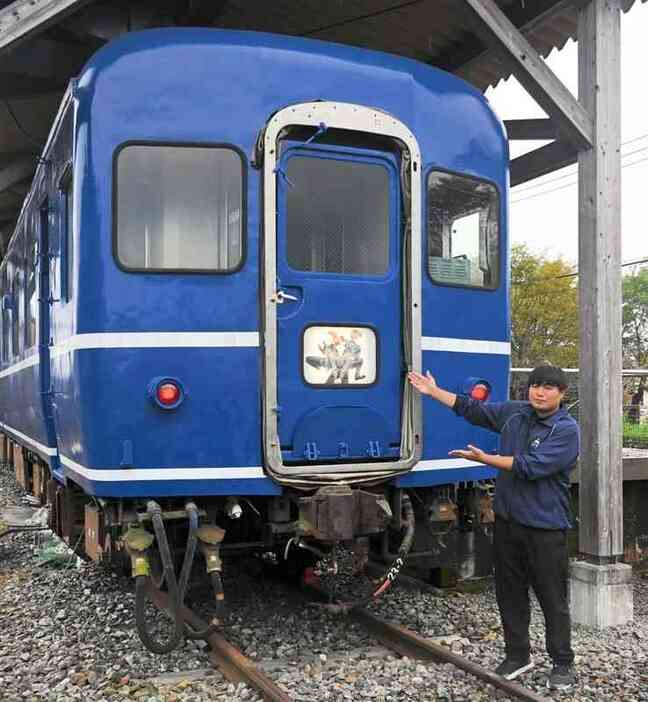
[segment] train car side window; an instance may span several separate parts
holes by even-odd
[[[21,299],[20,288],[21,275],[18,269],[14,269],[14,274],[12,288],[12,355],[14,359],[19,356],[21,351],[20,336]]]
[[[26,313],[25,336],[25,346],[28,349],[37,344],[38,307],[37,279],[38,271],[38,241],[36,225],[36,215],[32,214],[28,221],[26,233],[27,246],[25,264],[25,281],[26,285],[25,298]]]
[[[499,283],[499,194],[494,184],[472,177],[441,171],[430,171],[427,181],[427,208],[428,270],[431,279],[439,284],[495,290]]]
[[[243,158],[233,148],[221,146],[130,144],[121,148],[117,154],[114,172],[116,190],[114,219],[115,225],[114,252],[119,266],[130,271],[165,272],[232,272],[241,266],[243,258],[243,199],[244,187]]]
[[[68,301],[72,298],[73,290],[72,290],[74,255],[73,237],[74,229],[73,217],[74,213],[74,206],[73,173],[71,163],[68,163],[59,179],[60,205],[60,235],[61,257],[60,279],[61,289],[60,295],[63,300]]]
[[[2,363],[7,364],[10,360],[10,354],[11,318],[10,301],[11,299],[9,277],[9,270],[6,264],[2,276]]]

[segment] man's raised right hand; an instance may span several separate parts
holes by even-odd
[[[435,379],[428,370],[425,376],[415,371],[409,371],[408,376],[409,382],[421,393],[432,397],[436,397],[438,387]]]

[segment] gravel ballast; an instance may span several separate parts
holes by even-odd
[[[63,569],[38,564],[46,535],[24,534],[0,539],[0,699],[4,702],[86,700],[106,701],[136,699],[146,702],[198,702],[204,700],[260,700],[259,696],[246,686],[229,683],[210,664],[204,645],[188,642],[168,656],[156,656],[142,647],[134,627],[134,595],[131,581],[95,564],[69,557]],[[371,639],[362,627],[312,604],[282,584],[252,572],[242,564],[229,567],[224,581],[230,614],[224,634],[297,701],[344,700],[479,702],[492,699],[507,700],[506,694],[447,664],[427,664],[396,656]],[[574,624],[573,638],[578,676],[577,685],[568,692],[550,693],[545,685],[551,664],[544,651],[544,624],[535,600],[532,613],[531,638],[536,667],[519,681],[555,701],[599,700],[648,701],[648,580],[637,572],[634,577],[634,623],[601,632]],[[374,613],[407,627],[492,670],[503,657],[503,641],[492,585],[477,593],[452,593],[443,597],[396,588],[371,607]],[[21,493],[7,469],[0,472],[0,506],[19,503]],[[208,617],[209,605],[200,605],[201,589],[193,589],[191,606]]]

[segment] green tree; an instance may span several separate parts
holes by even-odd
[[[552,259],[545,256],[532,254],[525,245],[516,245],[512,247],[511,269],[512,367],[532,367],[546,362],[562,367],[578,367],[579,345],[578,291],[576,277],[563,277],[573,272],[573,267],[561,258]]]
[[[637,274],[624,276],[622,281],[623,301],[622,321],[623,361],[624,368],[648,368],[648,269],[644,268]],[[624,379],[624,385],[625,403],[630,403],[626,408],[626,414],[629,419],[635,422],[639,420],[639,406],[643,399],[643,394],[647,384],[647,379],[642,377],[629,377]]]
[[[622,323],[624,368],[648,368],[648,268],[644,268],[637,275],[625,275],[622,280],[623,300],[623,310]]]

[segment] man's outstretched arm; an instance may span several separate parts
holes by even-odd
[[[463,395],[459,396],[438,386],[434,377],[427,371],[425,376],[412,370],[408,375],[409,382],[423,394],[427,395],[453,410],[457,415],[462,417],[473,425],[480,426],[495,432],[499,432],[504,423],[513,410],[511,403],[488,403],[475,400]]]

